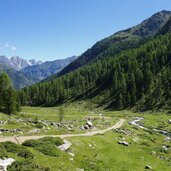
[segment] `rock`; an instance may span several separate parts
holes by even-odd
[[[164,146],[166,145],[162,146],[162,149],[166,151],[169,149],[169,146]]]
[[[22,119],[18,119],[17,122],[24,122],[24,120]]]
[[[5,124],[7,122],[5,121],[0,121],[0,124]]]
[[[76,155],[70,152],[68,152],[68,154],[74,157]]]
[[[3,160],[1,158],[0,161],[0,171],[7,171],[7,167],[12,164],[15,160],[12,158],[8,158]]]
[[[166,137],[165,139],[168,143],[169,141],[170,143],[171,139],[170,137]]]
[[[31,130],[27,133],[32,134],[36,134],[40,132],[40,130],[36,128],[36,129]]]
[[[149,165],[147,165],[146,164],[145,169],[151,169],[153,168]]]
[[[70,127],[66,130],[70,131],[73,131],[71,127]]]
[[[89,129],[89,127],[90,126],[86,125],[84,127],[85,130]]]
[[[65,140],[64,139],[64,144],[63,144],[57,147],[62,151],[67,151],[70,147],[72,145],[69,141]]]
[[[91,129],[93,125],[91,121],[88,121],[86,124],[87,124]]]
[[[84,169],[77,168],[76,171],[84,171]]]
[[[168,134],[167,131],[161,130],[160,133],[164,135],[167,135]]]
[[[129,146],[129,143],[125,141],[118,141],[118,145],[119,144],[126,146]]]
[[[171,124],[171,119],[168,120],[169,124]]]

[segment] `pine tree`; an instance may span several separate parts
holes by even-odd
[[[20,103],[19,99],[18,99],[15,91],[12,87],[12,83],[8,75],[6,74],[8,73],[2,73],[0,76],[0,111],[5,113],[10,114],[8,115],[14,114],[18,111],[20,110]]]

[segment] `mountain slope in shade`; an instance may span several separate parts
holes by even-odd
[[[69,57],[65,59],[61,59],[53,61],[48,61],[43,63],[39,65],[35,65],[33,66],[27,67],[21,70],[21,71],[28,79],[33,81],[34,82],[38,82],[54,74],[55,74],[65,67],[70,63],[76,59],[77,57],[75,56],[71,56],[73,57]]]
[[[5,72],[7,73],[12,80],[12,81],[14,88],[19,89],[21,89],[22,88],[30,85],[34,83],[29,80],[29,78],[28,80],[24,74],[18,71],[17,71],[10,67],[6,65],[2,64],[0,64],[0,73]]]
[[[0,56],[0,73],[5,72],[7,72],[11,79],[12,79],[14,87],[17,89],[20,89],[27,86],[31,85],[44,79],[58,72],[66,66],[71,62],[75,60],[77,57],[75,56],[64,59],[57,60],[53,61],[48,61],[43,63],[40,61],[37,62],[36,60],[28,60],[28,61],[18,57],[14,57],[10,58],[10,59],[5,56]],[[26,68],[19,70],[19,68],[23,68],[24,67]],[[29,66],[29,67],[26,66],[30,65]]]
[[[51,78],[47,79],[48,81],[52,80],[57,77],[65,74],[75,70],[78,68],[90,63],[94,60],[100,58],[111,56],[113,56],[118,53],[124,50],[131,48],[137,47],[140,43],[142,41],[153,36],[164,26],[171,16],[171,12],[169,11],[164,10],[153,15],[149,18],[145,20],[141,23],[138,25],[128,29],[118,32],[111,36],[96,43],[93,47],[89,49],[84,53],[76,60],[63,69],[63,70]]]
[[[165,34],[169,32],[171,32],[171,16],[167,23],[162,27],[164,28],[161,28],[161,31],[160,29],[159,34]]]

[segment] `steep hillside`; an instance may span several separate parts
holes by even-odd
[[[171,104],[171,37],[171,33],[154,38],[135,49],[131,49],[114,56],[103,58],[93,63],[80,68],[75,71],[58,78],[50,82],[41,83],[28,88],[23,89],[20,93],[21,100],[23,104],[29,103],[31,105],[55,105],[68,100],[91,99],[98,104],[110,108],[120,109],[130,107],[136,107],[140,110],[147,110],[155,108],[169,108]]]
[[[78,57],[74,56],[73,57],[69,57],[65,59],[61,59],[53,61],[48,61],[43,63],[39,65],[35,65],[33,66],[27,67],[21,70],[22,73],[25,74],[28,79],[33,81],[34,83],[37,82],[38,82],[58,72],[65,67],[70,63],[76,59]]]
[[[164,10],[153,15],[149,18],[138,25],[128,29],[118,32],[111,36],[96,43],[93,47],[89,49],[84,53],[76,60],[63,69],[61,72],[51,78],[48,79],[48,81],[53,79],[59,76],[61,76],[80,67],[90,63],[94,60],[100,58],[111,56],[115,55],[124,50],[131,48],[137,47],[140,43],[143,40],[155,35],[165,24],[171,16],[171,12],[170,11],[166,11]]]

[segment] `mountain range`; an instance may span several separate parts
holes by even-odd
[[[76,56],[69,57],[65,59],[60,59],[60,60],[41,62],[43,61],[36,61],[35,59],[29,60],[24,59],[20,57],[16,56],[9,58],[5,56],[0,56],[0,72],[7,72],[11,79],[12,79],[14,87],[17,89],[20,89],[26,86],[28,86],[40,81],[58,72],[66,66],[71,62],[76,59]]]

